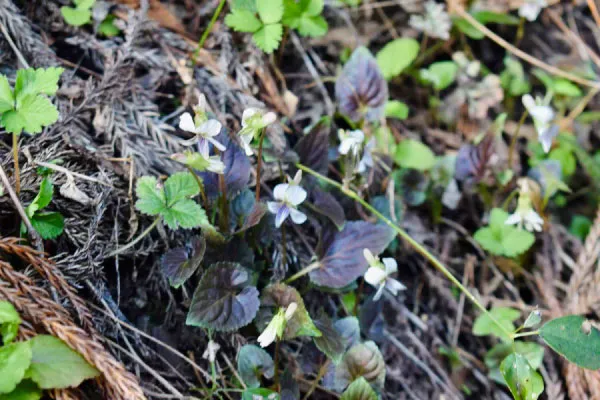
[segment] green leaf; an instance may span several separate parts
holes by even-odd
[[[225,21],[226,25],[238,32],[242,32],[253,33],[259,30],[263,25],[260,20],[256,17],[254,12],[247,10],[237,9],[235,8],[226,16]]]
[[[253,12],[251,13],[256,13],[256,0],[233,0],[232,3],[231,8],[234,9],[245,10]]]
[[[251,388],[256,388],[260,387],[260,378],[264,375],[267,379],[271,379],[274,374],[274,362],[270,355],[263,349],[255,345],[245,345],[238,351],[237,362],[237,366],[241,377],[246,385]]]
[[[451,85],[455,81],[458,68],[457,64],[452,61],[439,61],[431,64],[428,68],[420,70],[420,77],[431,84],[434,88],[436,90],[440,91],[445,89]]]
[[[470,38],[476,40],[481,40],[486,36],[469,22],[463,18],[457,18],[453,19],[453,23],[456,28]]]
[[[411,38],[399,38],[387,43],[376,55],[377,62],[386,80],[388,80],[398,75],[414,61],[418,54],[420,46],[416,40]]]
[[[553,89],[556,94],[562,95],[570,97],[579,97],[583,94],[580,88],[572,82],[566,79],[562,78],[556,78],[553,82]]]
[[[318,37],[322,36],[326,34],[328,30],[328,25],[325,19],[321,16],[304,16],[298,20],[296,28],[300,35],[306,37]]]
[[[9,344],[16,338],[21,320],[20,316],[14,307],[10,302],[4,301],[0,301],[0,336],[4,344]]]
[[[541,375],[534,370],[529,364],[526,358],[522,355],[514,353],[506,357],[500,366],[500,370],[515,400],[536,400],[540,396],[544,389],[544,383]]]
[[[295,338],[299,336],[309,336],[316,337],[321,336],[321,333],[315,325],[306,309],[302,298],[298,291],[294,288],[281,283],[268,285],[262,292],[260,308],[258,313],[257,322],[258,327],[262,331],[280,309],[286,309],[292,303],[297,303],[297,308],[293,315],[287,322],[285,330],[283,334],[283,339],[287,340]]]
[[[536,309],[529,314],[523,325],[523,328],[528,329],[533,328],[537,326],[541,323],[541,319],[542,320],[540,311]]]
[[[60,10],[63,17],[68,24],[72,26],[81,26],[91,22],[91,17],[92,15],[91,10],[87,9],[74,8],[66,6],[62,6]]]
[[[394,160],[397,164],[404,168],[410,168],[425,171],[430,169],[436,164],[435,155],[427,145],[417,140],[409,139],[403,140],[397,145]]]
[[[220,331],[232,331],[248,324],[254,319],[259,307],[258,290],[251,285],[249,273],[237,263],[221,262],[212,265],[202,277],[194,293],[185,324]]]
[[[157,188],[158,184],[156,178],[149,176],[144,176],[139,178],[136,185],[136,194],[138,199],[135,205],[136,209],[145,214],[150,215],[157,215],[165,210],[166,210],[166,199],[162,189]]]
[[[23,378],[32,361],[32,350],[29,342],[15,342],[0,347],[0,393],[8,393],[12,392]]]
[[[179,201],[169,208],[161,212],[165,222],[169,228],[175,230],[179,227],[186,229],[192,229],[209,223],[207,215],[200,205],[190,199],[184,199]]]
[[[516,353],[525,357],[533,369],[536,370],[542,365],[544,354],[544,347],[534,342],[528,342],[516,341],[513,343],[499,343],[485,354],[484,361],[489,370],[489,376],[496,381],[502,384],[506,383],[500,372],[500,365],[505,358],[512,353]]]
[[[42,398],[42,392],[40,388],[34,383],[31,380],[28,379],[21,381],[13,391],[7,394],[0,394],[0,400],[38,400]]]
[[[494,23],[508,25],[519,25],[520,19],[508,13],[499,13],[491,11],[478,11],[472,13],[472,16],[479,22],[483,24]]]
[[[307,36],[316,37],[324,35],[328,29],[328,25],[325,19],[320,15],[324,6],[323,0],[302,0],[298,2],[295,0],[285,0],[285,10],[282,21],[284,25],[297,30],[303,36]]]
[[[179,172],[170,176],[165,182],[164,187],[165,196],[167,207],[170,207],[181,200],[197,195],[200,190],[196,180],[190,172]]]
[[[14,102],[14,98],[13,93],[7,78],[5,75],[0,75],[0,114],[13,109],[15,105]]]
[[[28,376],[43,389],[61,389],[71,387],[76,387],[85,380],[99,376],[101,374],[93,367],[80,355],[67,346],[64,342],[55,337],[47,335],[39,335],[30,340],[32,354],[31,361],[31,365],[28,371]]]
[[[499,338],[505,342],[510,342],[512,339],[506,335],[502,329],[490,317],[487,313],[482,313],[475,321],[472,330],[474,335],[481,336],[493,335]],[[513,323],[516,320],[520,317],[520,311],[507,307],[494,307],[488,311],[504,329],[509,332],[514,332],[516,328]]]
[[[280,395],[276,392],[269,389],[261,388],[253,388],[245,390],[242,394],[241,400],[280,400]]]
[[[371,386],[364,377],[360,377],[352,382],[341,396],[340,400],[377,400],[378,398],[376,393]]]
[[[38,193],[32,202],[32,203],[27,206],[26,211],[28,217],[32,218],[34,214],[38,211],[43,209],[49,205],[52,199],[53,195],[53,185],[51,181],[47,176],[42,181],[40,185],[40,189]]]
[[[408,106],[404,103],[396,100],[388,100],[385,106],[385,113],[386,117],[390,117],[398,119],[403,120],[407,118],[409,114],[409,110]]]
[[[53,239],[59,236],[63,232],[64,228],[64,217],[58,212],[46,212],[44,213],[36,213],[31,219],[31,223],[33,227],[40,235],[44,239]]]
[[[556,160],[560,162],[562,173],[564,177],[568,177],[574,174],[576,170],[576,160],[572,150],[567,147],[561,146],[551,150],[548,156],[549,159]]]
[[[342,360],[335,370],[335,385],[336,389],[342,390],[349,384],[362,376],[372,385],[378,389],[382,389],[385,381],[386,369],[385,362],[381,353],[375,343],[371,341],[367,341],[353,346],[347,351]]]
[[[261,20],[262,20],[265,25],[271,24],[275,24],[281,21],[284,11],[283,0],[256,0],[256,7]]]
[[[475,232],[474,239],[485,249],[493,254],[513,257],[527,251],[535,241],[535,236],[531,233],[525,230],[510,225],[506,225],[505,222],[509,215],[503,209],[495,208],[491,210],[490,219],[490,226],[481,228]]]
[[[276,49],[277,49],[281,40],[282,36],[283,29],[281,24],[277,23],[273,24],[265,25],[260,29],[253,34],[253,38],[258,47],[266,53],[268,54],[272,53]]]
[[[42,68],[36,69],[21,69],[17,71],[17,75],[14,93],[17,100],[31,94],[35,94],[54,95],[58,89],[58,82],[65,69],[58,67],[51,67],[46,69]]]
[[[103,35],[109,37],[113,37],[119,35],[121,31],[115,24],[116,17],[113,15],[109,15],[98,25],[98,31]]]
[[[582,215],[574,215],[571,220],[569,227],[569,232],[577,237],[581,240],[584,241],[588,234],[593,224],[591,220],[587,217]]]
[[[74,4],[80,9],[91,9],[95,3],[97,1],[95,0],[73,0]]]
[[[540,328],[540,336],[548,346],[568,360],[583,368],[594,370],[600,369],[600,331],[594,327],[582,316],[572,315],[550,320]]]
[[[523,253],[531,247],[535,241],[535,236],[531,232],[509,225],[505,225],[502,229],[502,240],[503,254],[508,257],[513,257]]]
[[[16,110],[7,111],[2,115],[1,122],[8,132],[19,134],[23,131],[33,134],[41,132],[43,127],[50,125],[57,121],[59,116],[58,111],[48,98],[42,96],[31,94],[17,98],[17,105]]]

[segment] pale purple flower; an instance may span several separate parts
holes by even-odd
[[[378,301],[381,297],[384,289],[386,289],[395,296],[397,295],[400,290],[404,290],[407,288],[404,285],[395,279],[389,276],[397,271],[397,262],[392,258],[384,258],[380,261],[378,257],[375,257],[369,249],[364,249],[363,254],[369,265],[369,267],[364,276],[365,281],[371,285],[378,288],[373,300]]]
[[[555,113],[551,106],[550,106],[540,98],[533,99],[532,95],[526,94],[522,96],[522,102],[525,107],[532,118],[537,132],[539,140],[545,152],[548,153],[551,147],[553,139],[558,135],[559,129],[557,125],[553,125],[552,122],[555,116]]]
[[[271,201],[267,203],[268,208],[270,212],[276,215],[275,220],[276,227],[279,228],[287,218],[289,215],[295,224],[301,224],[305,222],[308,217],[296,208],[307,198],[307,192],[301,187],[295,184],[283,183],[275,186],[273,194],[276,201]]]

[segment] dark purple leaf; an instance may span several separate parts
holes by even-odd
[[[373,301],[373,296],[370,296],[361,306],[359,315],[360,329],[368,338],[377,341],[382,341],[384,337],[385,323],[382,313],[384,301]]]
[[[319,262],[321,267],[310,272],[310,280],[320,286],[339,288],[346,286],[365,273],[369,265],[363,255],[363,249],[368,249],[374,254],[380,254],[393,239],[395,235],[392,229],[384,225],[370,223],[362,221],[346,222],[342,231],[336,233],[332,241],[325,251]]]
[[[243,149],[235,143],[229,138],[228,134],[223,131],[215,139],[224,145],[226,149],[221,155],[221,159],[225,165],[224,179],[228,197],[234,196],[247,187],[250,177],[251,164]],[[207,196],[211,198],[217,197],[220,193],[218,178],[218,174],[209,172],[203,172],[199,174],[203,180]]]
[[[191,241],[182,247],[171,249],[164,254],[161,259],[161,265],[163,274],[168,278],[171,286],[175,288],[179,287],[193,275],[200,265],[206,249],[206,241],[202,236],[192,237]]]
[[[487,171],[487,167],[494,152],[494,147],[495,137],[492,135],[488,135],[477,145],[466,144],[460,148],[456,159],[455,178],[460,181],[470,184],[477,183],[483,179]]]
[[[322,335],[313,339],[316,346],[336,364],[338,364],[342,357],[345,351],[345,343],[344,338],[335,328],[332,320],[322,310],[319,318],[315,320],[315,325],[320,331]]]
[[[187,318],[186,324],[219,331],[229,331],[237,329],[250,323],[256,315],[260,304],[257,289],[250,285],[249,274],[240,264],[223,262],[214,264],[206,271],[199,283],[192,300]]]
[[[300,336],[310,336],[317,337],[321,335],[319,331],[315,326],[308,312],[305,307],[304,302],[298,291],[294,288],[281,283],[269,285],[263,290],[257,324],[261,331],[265,328],[277,311],[281,308],[286,309],[292,303],[296,303],[297,307],[296,311],[287,323],[283,336],[284,339],[291,339]]]
[[[360,328],[359,321],[356,317],[350,316],[335,321],[334,326],[335,328],[343,338],[345,346],[345,350],[353,346],[360,341]]]
[[[378,65],[376,60],[367,48],[363,47],[356,48],[345,65],[335,84],[335,95],[339,105],[340,112],[354,121],[359,121],[364,118],[370,121],[379,121],[384,115],[385,104],[388,98],[388,86]]]
[[[315,188],[311,193],[313,201],[314,210],[319,213],[327,217],[340,229],[342,228],[345,222],[345,214],[343,208],[334,196],[317,188]]]
[[[331,120],[327,116],[319,120],[309,133],[301,138],[296,145],[294,149],[300,158],[301,163],[322,174],[327,172],[329,160],[328,161],[329,137],[331,129]]]
[[[256,203],[251,211],[246,217],[242,227],[235,234],[243,232],[259,224],[264,215],[266,214],[267,208],[264,203]]]

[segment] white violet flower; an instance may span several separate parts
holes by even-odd
[[[194,109],[195,114],[194,118],[188,111],[180,116],[179,128],[185,131],[195,134],[198,137],[199,147],[207,146],[208,142],[212,143],[215,147],[221,151],[223,151],[227,148],[222,144],[213,138],[219,134],[222,128],[222,124],[217,119],[209,119],[206,114],[206,98],[201,94],[198,105]]]
[[[250,145],[251,141],[257,136],[261,130],[276,121],[276,114],[273,112],[266,112],[257,108],[252,108],[252,107],[244,110],[242,117],[242,128],[239,133],[241,141],[247,156],[253,155],[253,151]]]
[[[375,257],[369,249],[364,249],[363,254],[369,265],[369,267],[364,276],[365,281],[378,289],[374,297],[374,301],[380,300],[384,289],[386,289],[394,295],[398,295],[398,291],[406,289],[404,285],[395,279],[389,276],[397,271],[397,262],[392,258],[384,258],[380,261],[378,257]]]
[[[529,195],[521,190],[519,197],[517,208],[514,213],[509,216],[505,222],[508,225],[516,225],[522,229],[524,225],[526,230],[533,232],[535,231],[540,232],[544,224],[544,220],[540,216],[532,207],[531,201]]]
[[[273,317],[265,329],[257,339],[257,340],[261,347],[266,347],[273,343],[277,338],[281,339],[283,335],[287,322],[292,318],[298,306],[296,302],[291,302],[286,309],[280,308],[276,314]]]
[[[518,13],[519,16],[524,18],[531,22],[536,20],[542,9],[547,6],[546,0],[525,0],[519,8]]]
[[[522,102],[534,121],[534,125],[538,134],[539,140],[545,152],[548,153],[551,147],[553,139],[557,136],[559,130],[558,126],[551,123],[555,115],[554,110],[543,100],[539,98],[533,99],[532,95],[526,94],[522,96]]]
[[[445,10],[445,5],[436,3],[434,0],[430,0],[425,3],[425,9],[423,15],[414,15],[410,17],[409,24],[410,26],[419,31],[423,32],[429,36],[447,40],[450,38],[450,30],[452,26],[452,22],[448,14]]]
[[[357,173],[361,173],[365,172],[368,168],[374,168],[373,152],[375,148],[376,144],[376,140],[372,137],[367,143],[364,148],[363,156],[359,162],[357,168]]]
[[[305,214],[297,209],[297,206],[301,204],[307,197],[307,192],[292,180],[292,183],[287,183],[279,184],[275,186],[273,194],[276,201],[269,201],[267,205],[270,212],[276,215],[275,220],[275,224],[278,229],[289,216],[291,216],[292,221],[296,224],[301,224],[305,222],[307,218]]]
[[[355,156],[359,154],[362,145],[364,141],[365,137],[364,133],[360,130],[346,131],[341,128],[338,132],[338,137],[340,141],[340,144],[338,148],[339,153],[343,155],[350,153]]]

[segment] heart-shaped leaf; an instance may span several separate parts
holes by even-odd
[[[540,336],[547,345],[570,361],[581,367],[593,370],[600,370],[600,331],[589,323],[583,316],[571,315],[549,321],[542,326],[540,330]]]
[[[371,386],[364,377],[360,377],[350,384],[346,390],[342,395],[340,399],[343,400],[377,400],[377,395]]]
[[[294,148],[300,159],[301,163],[320,173],[326,173],[329,162],[328,156],[329,144],[329,136],[331,129],[331,119],[328,117],[323,117],[313,126],[309,133],[303,136],[297,143]]]
[[[161,265],[163,273],[169,280],[171,286],[178,288],[193,275],[200,265],[206,249],[206,242],[204,238],[200,236],[191,238],[191,242],[182,247],[172,249],[165,253],[161,259]]]
[[[384,77],[376,60],[368,49],[364,47],[356,48],[345,65],[335,84],[335,95],[338,102],[340,111],[354,121],[358,121],[364,118],[370,121],[379,121],[384,116],[385,104],[388,98],[388,86]]]
[[[260,387],[260,377],[264,376],[269,379],[273,377],[274,373],[274,365],[273,360],[267,352],[261,348],[255,345],[245,345],[240,350],[237,357],[237,364],[240,375],[246,385],[251,388],[256,388]]]
[[[316,327],[318,328],[322,335],[314,338],[315,345],[332,360],[334,364],[338,364],[343,356],[345,349],[345,339],[338,331],[335,327],[332,320],[328,317],[326,313],[321,312],[321,314],[315,322]]]
[[[317,285],[334,288],[340,288],[346,286],[365,273],[368,267],[368,263],[363,254],[364,249],[369,249],[374,255],[382,252],[394,238],[395,234],[390,228],[384,225],[374,224],[362,221],[346,222],[342,231],[335,233],[329,245],[325,248],[319,261],[320,267],[310,272],[310,279]]]
[[[193,297],[185,324],[220,331],[230,331],[249,324],[255,317],[260,305],[257,288],[250,286],[249,273],[237,263],[220,262],[212,265],[205,273],[199,283]]]
[[[303,299],[296,289],[281,283],[277,283],[266,287],[263,291],[261,299],[261,304],[257,323],[261,331],[265,328],[279,309],[286,309],[292,303],[297,303],[297,308],[291,318],[287,321],[286,328],[283,335],[283,339],[292,339],[299,336],[309,336],[318,337],[322,333],[317,329],[305,307]]]
[[[534,370],[529,364],[526,358],[522,354],[512,353],[504,359],[500,366],[500,370],[515,400],[536,400],[544,390],[544,383],[541,375]]]
[[[346,386],[358,378],[363,377],[372,385],[378,389],[382,389],[385,381],[386,369],[383,357],[375,343],[371,341],[367,341],[356,345],[349,349],[342,359],[341,363],[336,367],[335,376],[335,387],[342,391]]]
[[[12,304],[6,301],[0,301],[0,336],[4,344],[8,344],[16,338],[21,321],[20,317],[18,313]]]
[[[79,386],[83,381],[89,379],[99,376],[101,374],[85,360],[82,356],[71,349],[61,340],[55,337],[47,335],[38,335],[30,340],[32,356],[31,361],[31,365],[27,373],[30,378],[42,389],[60,389]]]
[[[332,194],[323,191],[319,189],[315,189],[311,192],[313,203],[313,210],[327,217],[335,224],[338,229],[342,229],[345,222],[345,214],[343,208],[337,200]]]

